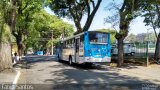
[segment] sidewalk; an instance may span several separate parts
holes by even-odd
[[[125,66],[121,68],[114,67],[107,65],[109,66],[103,65],[102,64],[102,68],[104,68],[108,71],[114,71],[120,74],[127,76],[138,78],[140,80],[148,81],[148,83],[152,83],[159,84],[160,86],[160,65],[154,64],[150,65],[148,67],[144,66],[139,66],[133,65]]]
[[[143,66],[135,66],[128,68],[121,68],[120,73],[127,75],[132,76],[145,80],[149,80],[154,83],[159,84],[160,84],[160,65],[158,65],[154,64],[156,65],[151,65],[147,67]]]

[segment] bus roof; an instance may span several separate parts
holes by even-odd
[[[70,36],[72,37],[67,37],[60,41],[64,41],[75,38],[76,37],[83,35],[83,34],[88,32],[89,33],[104,33],[108,34],[110,33],[99,31],[87,31],[80,33],[76,35]]]
[[[87,31],[85,32],[90,32],[101,33],[105,33],[110,34],[108,32],[98,31]]]

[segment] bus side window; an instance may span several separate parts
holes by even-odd
[[[62,49],[64,45],[63,43],[65,43],[63,42],[61,43],[60,44],[60,48]]]
[[[72,39],[72,49],[74,46],[74,39]]]
[[[75,43],[76,47],[75,45],[76,51],[77,53],[79,50],[79,42],[78,44],[79,40],[80,39],[75,39]]]
[[[68,40],[67,44],[67,48],[70,48],[70,40]]]
[[[70,40],[68,40],[67,44],[67,48],[70,48]]]
[[[68,48],[69,42],[68,44],[69,41],[67,39],[66,44],[66,48]]]
[[[72,39],[70,39],[70,46],[72,49]]]
[[[63,48],[66,49],[66,41],[64,41]]]
[[[63,48],[65,48],[65,42],[63,42]]]
[[[67,44],[67,48],[70,48],[70,40],[68,40]]]
[[[73,49],[73,39],[71,39],[71,46]]]
[[[69,48],[73,47],[72,46],[72,40],[70,38],[69,43]]]
[[[71,48],[73,48],[73,40],[71,38]]]
[[[80,47],[83,47],[84,45],[84,35],[81,35],[80,38]]]
[[[63,41],[62,46],[63,49],[65,44],[65,43]]]

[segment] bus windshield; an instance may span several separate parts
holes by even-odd
[[[108,34],[106,33],[93,33],[93,32],[89,34],[90,45],[91,44],[107,44],[108,42]]]

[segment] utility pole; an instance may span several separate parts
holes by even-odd
[[[51,51],[52,49],[51,54],[52,55],[53,55],[53,29],[52,32],[52,39],[51,37],[52,41],[52,42],[51,42],[52,44],[51,49],[52,47]]]

